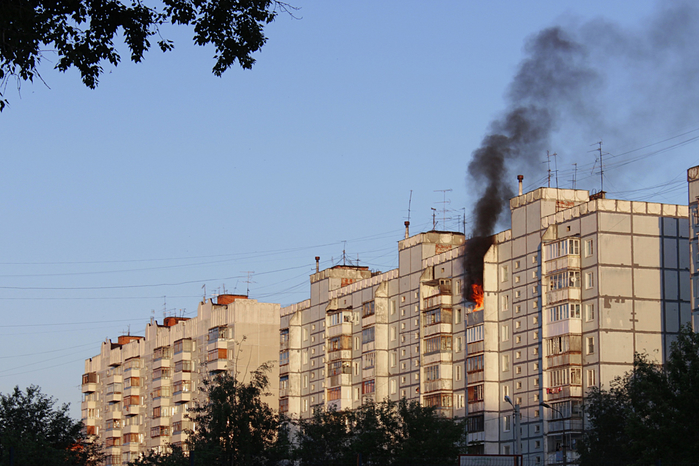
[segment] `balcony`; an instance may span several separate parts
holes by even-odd
[[[162,358],[160,359],[154,360],[153,363],[152,367],[154,370],[157,369],[164,367],[168,368],[172,366],[171,361],[170,359]]]
[[[567,256],[563,256],[552,260],[546,261],[544,265],[544,269],[543,273],[548,274],[552,272],[567,269],[580,269],[580,255],[569,255]]]
[[[173,394],[173,399],[172,397],[173,402],[177,404],[180,403],[188,402],[192,400],[192,392],[187,392],[181,391],[183,392],[178,392]]]
[[[329,377],[329,387],[336,387],[342,385],[351,385],[352,379],[352,374],[336,374],[338,375],[333,375]]]
[[[551,323],[546,324],[546,337],[550,337],[572,333],[576,334],[580,334],[582,331],[582,324],[580,318],[567,318],[569,319],[564,319]]]
[[[143,406],[141,405],[130,405],[124,408],[124,413],[127,417],[128,416],[138,415],[143,413]]]
[[[375,314],[371,314],[362,318],[362,326],[364,327],[369,326],[375,324],[376,320],[376,316]]]
[[[467,354],[470,355],[478,353],[482,353],[484,350],[484,341],[482,340],[480,341],[473,342],[467,344]]]
[[[484,405],[485,407],[484,401],[480,401],[468,402],[468,413],[471,414],[484,411]]]
[[[137,425],[127,425],[122,428],[122,431],[124,435],[133,433],[136,434],[140,433],[140,426],[136,424]]]
[[[558,400],[570,397],[582,397],[583,393],[582,386],[569,385],[560,386],[548,388],[545,389],[546,401],[551,401]]]
[[[573,365],[581,365],[582,361],[582,356],[580,352],[569,352],[567,353],[559,354],[551,356],[547,356],[546,360],[547,362],[547,368],[551,368],[560,366]]]
[[[439,362],[452,362],[452,358],[453,354],[451,351],[446,351],[444,352],[438,352],[430,354],[423,355],[423,365],[427,365]]]
[[[438,334],[442,333],[451,334],[452,332],[452,323],[436,323],[438,324],[433,324],[423,327],[423,337],[427,337]]]
[[[566,301],[581,301],[581,289],[577,287],[568,287],[546,292],[546,305]]]
[[[91,393],[97,391],[98,383],[98,377],[95,371],[89,373],[83,374],[82,379],[82,393]]]
[[[466,377],[467,383],[468,384],[478,383],[483,381],[484,379],[484,372],[482,369],[481,371],[469,372]]]
[[[548,433],[558,432],[562,432],[565,430],[567,433],[576,432],[574,431],[581,432],[583,427],[582,419],[578,418],[570,418],[566,419],[548,420]]]
[[[120,374],[116,374],[118,375],[113,375],[106,377],[104,384],[106,385],[110,385],[114,383],[123,383],[123,376]]]
[[[349,349],[344,349],[332,351],[328,352],[328,359],[329,361],[333,361],[343,359],[352,359],[352,352],[351,348],[347,348]]]
[[[423,385],[423,393],[426,393],[443,390],[452,390],[452,379],[438,379],[431,381],[425,382]]]
[[[122,401],[122,394],[123,393],[120,392],[116,393],[110,393],[106,395],[105,399],[107,403],[113,403]]]
[[[352,335],[352,322],[342,322],[342,323],[328,327],[326,333],[327,338],[331,338],[340,335]]]
[[[452,298],[451,294],[439,294],[432,296],[428,297],[423,300],[423,310],[427,310],[435,308],[442,306],[451,307],[452,305]]]
[[[228,363],[228,359],[216,359],[218,360],[209,361],[207,364],[207,370],[213,372],[218,372],[227,370]]]

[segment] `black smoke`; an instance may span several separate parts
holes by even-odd
[[[510,108],[504,116],[491,124],[491,131],[483,140],[480,147],[473,152],[468,168],[470,186],[483,189],[473,211],[472,239],[467,242],[465,258],[466,292],[469,298],[472,284],[483,284],[483,257],[491,244],[496,225],[513,194],[508,165],[538,164],[547,147],[560,113],[569,105],[580,102],[580,94],[597,80],[597,74],[587,65],[587,51],[582,45],[575,42],[559,28],[551,28],[540,32],[528,42],[526,49],[529,56],[521,65],[508,93]]]
[[[491,124],[479,148],[474,151],[468,167],[467,190],[479,195],[473,209],[472,231],[465,255],[466,299],[470,298],[471,283],[483,284],[483,257],[492,243],[496,228],[502,223],[516,184],[515,174],[523,173],[526,180],[541,180],[544,170],[547,150],[563,153],[575,146],[575,161],[584,161],[591,144],[604,137],[622,147],[639,147],[647,140],[646,132],[663,129],[677,133],[699,121],[699,9],[692,2],[666,1],[658,3],[654,16],[632,30],[601,19],[582,24],[572,20],[565,25],[548,28],[530,37],[525,44],[525,56],[507,91],[505,112]],[[653,177],[654,170],[650,167],[644,172],[640,155],[632,166],[619,171],[619,187],[642,176]],[[586,189],[595,189],[599,180],[588,173]],[[638,176],[629,177],[629,170],[635,170]]]

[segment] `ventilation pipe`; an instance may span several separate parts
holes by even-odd
[[[518,192],[520,196],[523,194],[523,175],[519,175],[517,176],[518,182]]]

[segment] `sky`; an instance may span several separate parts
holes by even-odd
[[[534,154],[535,163],[510,162],[507,174],[516,190],[516,174],[523,172],[526,191],[542,186],[600,190],[598,141],[602,141],[605,189],[612,198],[687,204],[686,169],[698,164],[699,93],[687,77],[699,64],[690,51],[696,43],[680,25],[654,22],[664,8],[651,1],[383,1],[340,1],[296,0],[296,18],[281,14],[266,30],[268,40],[251,71],[233,67],[220,78],[211,74],[214,50],[191,45],[191,31],[181,27],[163,28],[162,35],[175,41],[174,52],[150,51],[139,65],[124,60],[117,68],[107,66],[96,91],[83,86],[76,71],[56,72],[49,52],[41,68],[43,81],[5,88],[10,104],[0,115],[0,248],[0,393],[36,384],[80,416],[80,381],[85,359],[98,353],[101,341],[124,334],[142,335],[151,316],[161,322],[164,315],[195,316],[198,301],[223,292],[249,294],[251,298],[286,305],[309,298],[309,275],[315,271],[314,256],[320,256],[322,269],[346,261],[384,272],[398,266],[397,242],[403,238],[403,221],[410,219],[412,233],[433,229],[467,230],[480,186],[466,175],[471,155],[510,104],[509,87],[527,53],[526,43],[542,29],[558,25],[590,47],[589,59],[601,72],[581,104],[585,112],[563,113],[550,140],[550,154]],[[508,229],[509,218],[502,218],[498,230]],[[682,14],[691,27],[697,17]],[[639,37],[653,37],[656,49]]]

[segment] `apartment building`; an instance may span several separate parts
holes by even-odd
[[[485,257],[481,300],[464,299],[464,234],[434,231],[408,236],[398,243],[399,268],[382,273],[344,264],[311,274],[310,299],[281,309],[280,340],[280,411],[306,418],[318,407],[355,408],[368,400],[409,398],[434,407],[446,415],[466,417],[470,439],[486,454],[523,454],[529,464],[561,464],[564,444],[570,461],[583,428],[582,405],[585,393],[591,386],[609,386],[610,381],[632,368],[634,352],[643,352],[662,362],[681,323],[691,320],[688,206],[605,199],[604,192],[591,196],[587,191],[541,188],[511,199],[512,228],[497,234]]]
[[[85,372],[82,377],[82,420],[89,435],[95,435],[104,446],[107,465],[121,465],[133,460],[141,453],[149,449],[161,449],[170,444],[181,444],[186,438],[185,430],[190,427],[186,414],[192,403],[202,400],[200,389],[203,380],[223,371],[233,372],[243,379],[261,364],[278,359],[279,305],[263,303],[237,295],[219,295],[216,301],[209,300],[199,303],[196,318],[165,317],[163,325],[152,319],[145,328],[145,336],[120,336],[115,344],[109,339],[102,343],[100,353],[85,361]],[[278,399],[278,374],[276,364],[271,377],[270,395],[264,401],[275,407]]]
[[[691,298],[692,320],[693,327],[695,331],[699,331],[699,246],[698,242],[699,228],[699,165],[688,169],[687,175],[689,200],[690,224],[690,262],[691,272],[692,294]]]

